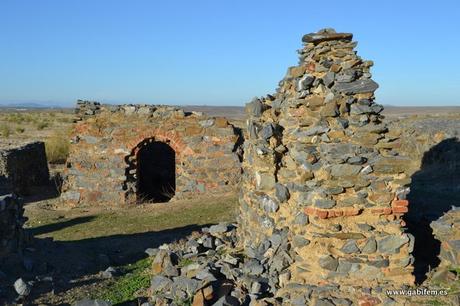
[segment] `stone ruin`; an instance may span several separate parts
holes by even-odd
[[[30,239],[22,228],[27,219],[23,215],[24,211],[23,207],[24,201],[18,194],[24,196],[30,195],[35,192],[34,188],[39,188],[48,184],[49,180],[49,173],[44,144],[43,142],[33,142],[31,143],[15,143],[3,144],[0,148],[0,265],[10,256],[21,255],[23,247]]]
[[[136,105],[102,105],[96,102],[78,101],[76,112],[78,117],[72,139],[70,152],[64,176],[62,199],[74,205],[99,203],[108,204],[151,202],[166,202],[173,198],[179,199],[198,194],[221,194],[235,190],[240,177],[240,165],[242,136],[239,130],[222,117],[208,117],[198,112],[185,112],[179,108],[168,106]]]
[[[9,255],[19,252],[20,254],[23,245],[26,241],[23,226],[27,219],[23,215],[24,212],[22,199],[12,194],[0,195],[0,259],[3,259]],[[2,264],[1,260],[0,264]]]
[[[14,192],[23,195],[28,195],[34,192],[33,188],[47,185],[49,182],[49,172],[44,143],[38,140],[37,142],[4,144],[0,146],[0,193]]]
[[[365,282],[368,287],[409,285],[414,283],[413,268],[413,236],[405,231],[402,217],[408,210],[409,203],[406,197],[411,180],[404,167],[411,160],[394,149],[395,134],[388,130],[381,114],[383,107],[374,102],[374,91],[379,87],[371,78],[370,69],[374,63],[358,56],[354,50],[357,44],[350,33],[340,33],[327,29],[303,36],[304,47],[299,52],[300,57],[298,66],[289,68],[286,77],[281,81],[275,94],[259,99],[255,99],[247,105],[247,126],[249,137],[245,142],[239,218],[239,241],[252,256],[263,258],[269,251],[273,257],[278,252],[288,260],[287,269],[272,273],[281,273],[279,287],[283,288],[290,283],[354,285]],[[288,248],[278,248],[283,244],[289,244]]]
[[[281,81],[275,94],[251,101],[246,107],[248,117],[244,143],[243,174],[240,186],[240,211],[236,225],[223,223],[214,225],[177,242],[146,251],[153,259],[152,269],[156,273],[151,280],[151,302],[155,305],[171,305],[192,295],[194,305],[358,305],[362,306],[385,305],[411,305],[427,302],[427,298],[407,295],[390,296],[386,290],[406,290],[411,293],[445,289],[439,282],[421,283],[415,280],[414,250],[416,243],[426,252],[435,254],[436,250],[424,246],[430,233],[422,231],[416,241],[406,221],[409,210],[409,199],[419,206],[419,198],[408,192],[414,176],[418,181],[421,173],[434,165],[425,161],[440,158],[455,172],[455,159],[456,151],[444,149],[451,135],[428,136],[412,134],[387,126],[388,122],[381,114],[383,107],[374,102],[374,91],[379,87],[371,78],[370,68],[373,63],[362,59],[355,53],[356,42],[352,42],[352,35],[327,29],[304,36],[299,65],[288,69],[287,76]],[[454,209],[432,224],[434,234],[441,242],[440,258],[442,269],[435,271],[433,280],[459,279],[448,270],[458,266],[459,258],[458,222],[460,210]],[[448,297],[433,296],[439,304],[458,305],[458,297],[452,295]],[[179,265],[184,259],[193,263],[186,266]]]

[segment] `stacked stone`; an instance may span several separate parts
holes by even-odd
[[[25,241],[23,226],[27,219],[23,215],[24,210],[23,207],[23,201],[14,195],[10,194],[6,195],[0,196],[0,230],[0,258],[4,258],[8,255],[15,253],[21,250],[22,246]]]
[[[437,220],[431,223],[431,227],[434,235],[441,243],[441,247],[439,256],[440,262],[440,269],[456,269],[460,268],[460,208],[457,207],[452,209]]]
[[[137,189],[137,153],[146,142],[159,141],[168,144],[175,152],[176,164],[175,199],[185,198],[201,194],[234,192],[239,181],[241,173],[240,164],[240,144],[242,140],[238,130],[223,117],[208,117],[200,113],[194,112],[187,113],[177,107],[156,105],[103,105],[97,102],[79,101],[77,105],[77,122],[72,137],[72,143],[68,160],[68,167],[64,172],[65,179],[63,188],[62,199],[70,204],[93,204],[116,205],[135,202]]]
[[[4,145],[0,147],[0,185],[8,186],[7,192],[15,192],[21,195],[26,195],[30,193],[32,187],[43,186],[48,184],[49,180],[49,171],[46,157],[45,146],[43,142],[37,141],[38,142],[24,143],[17,143],[8,145]],[[0,186],[0,191],[3,189]]]
[[[275,94],[255,99],[246,105],[248,137],[244,147],[243,175],[240,200],[239,239],[248,254],[261,260],[268,257],[287,256],[280,271],[272,273],[280,276],[275,285],[280,288],[304,284],[326,284],[355,285],[364,282],[370,287],[380,285],[396,286],[413,283],[413,237],[405,232],[402,217],[408,210],[407,192],[410,180],[403,167],[410,159],[399,155],[393,148],[394,135],[388,131],[381,114],[383,107],[374,102],[374,91],[379,87],[371,78],[370,68],[374,62],[361,59],[354,50],[357,44],[349,33],[336,33],[332,28],[303,36],[304,47],[300,51],[299,66],[289,68],[286,77],[281,81]],[[290,242],[286,250],[280,250],[272,239],[279,236]]]

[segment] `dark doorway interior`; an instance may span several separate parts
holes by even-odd
[[[137,181],[138,179],[137,198],[139,202],[167,202],[174,196],[176,187],[175,182],[175,152],[167,143],[154,141],[147,141],[140,149],[137,155]]]

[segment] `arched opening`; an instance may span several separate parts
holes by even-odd
[[[136,176],[137,180],[136,197],[138,202],[167,202],[174,196],[176,187],[176,178],[175,151],[167,144],[168,143],[150,140],[145,142],[140,146],[136,156],[137,163]]]

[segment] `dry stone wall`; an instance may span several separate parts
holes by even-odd
[[[247,104],[247,127],[249,136],[244,145],[243,177],[240,200],[239,239],[249,256],[263,259],[268,254],[276,260],[270,273],[280,275],[278,287],[284,288],[290,283],[354,285],[364,281],[368,287],[380,284],[394,286],[413,283],[413,236],[405,232],[402,217],[408,210],[407,192],[410,179],[404,166],[411,160],[395,151],[392,143],[399,137],[388,129],[381,115],[382,106],[374,102],[374,91],[379,87],[371,78],[370,69],[374,62],[360,58],[354,50],[357,44],[349,33],[336,33],[332,28],[303,36],[304,47],[299,51],[299,65],[288,69],[286,77],[281,81],[275,94],[255,99]]]
[[[439,258],[441,268],[460,268],[460,208],[456,207],[451,210],[437,220],[432,222],[431,225],[435,237],[441,242]]]
[[[13,253],[20,251],[25,240],[23,225],[27,219],[23,215],[24,210],[23,207],[23,201],[14,195],[10,194],[0,196],[0,244],[1,242],[0,250],[0,259],[5,257]]]
[[[22,195],[27,195],[31,193],[31,188],[39,186],[43,186],[49,184],[49,173],[44,143],[39,141],[25,144],[13,144],[0,146],[0,191],[7,192],[15,192]]]
[[[87,204],[100,203],[116,205],[122,203],[130,203],[141,200],[137,194],[139,186],[139,170],[141,166],[138,162],[138,157],[143,147],[152,142],[158,142],[166,144],[174,155],[175,163],[172,170],[175,190],[167,191],[176,199],[198,194],[211,193],[219,194],[235,190],[240,178],[240,144],[242,140],[239,131],[223,117],[209,117],[197,112],[186,113],[182,110],[172,106],[132,105],[102,105],[96,102],[78,101],[76,113],[78,117],[73,135],[68,167],[65,172],[65,179],[62,198],[70,204]],[[153,153],[151,163],[159,159]]]

